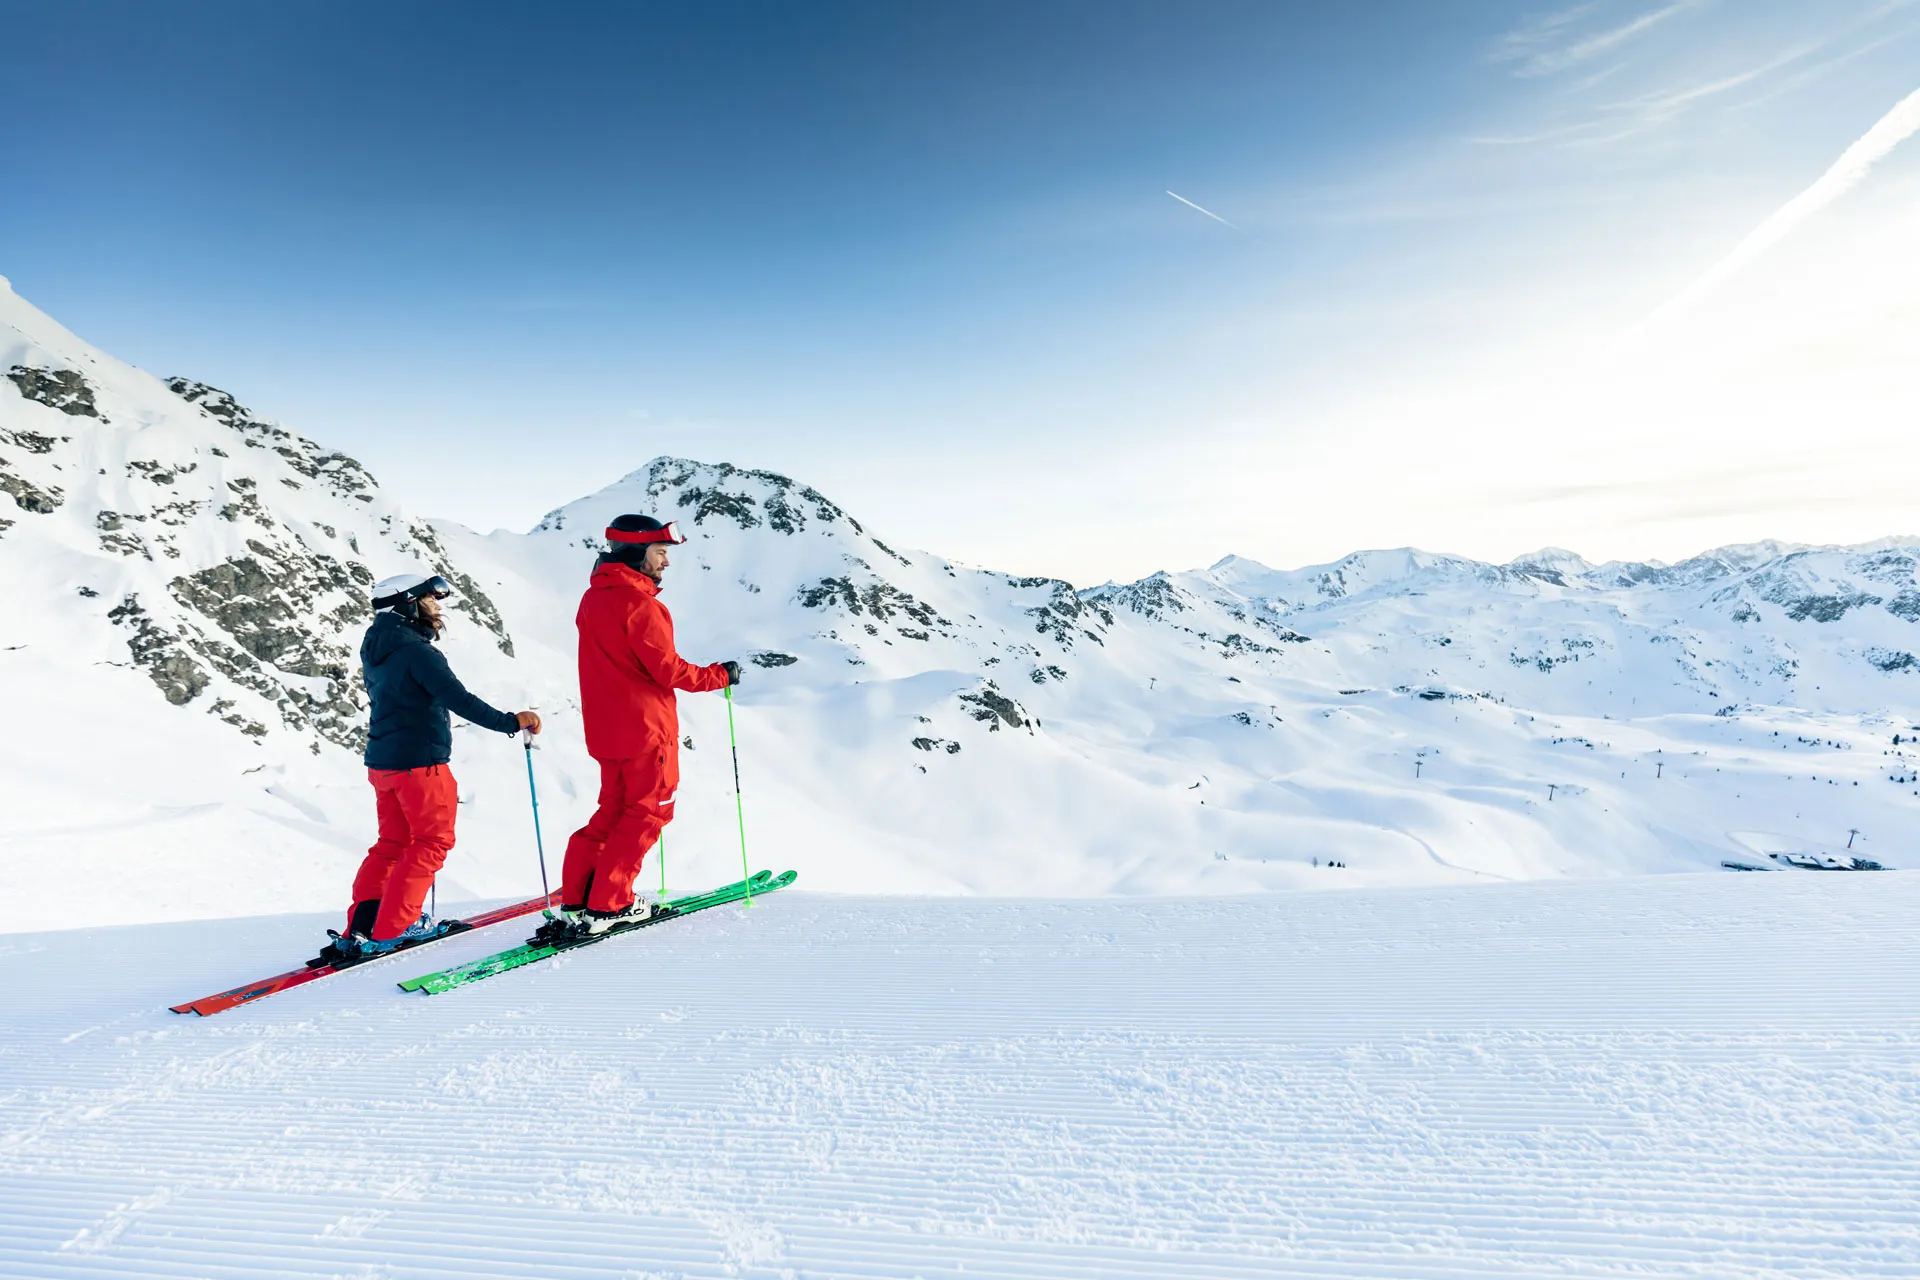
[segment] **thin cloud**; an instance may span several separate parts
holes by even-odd
[[[1790,49],[1748,69],[1675,88],[1667,88],[1605,103],[1593,108],[1591,118],[1523,134],[1470,136],[1467,141],[1483,145],[1521,145],[1547,143],[1593,145],[1623,140],[1665,124],[1710,101],[1764,79],[1803,60],[1823,46],[1824,41]]]
[[[1214,220],[1236,231],[1241,230],[1236,225],[1198,204],[1168,189],[1165,193],[1180,202]]]
[[[1847,149],[1819,178],[1757,226],[1736,247],[1661,310],[1669,313],[1687,308],[1787,236],[1809,218],[1857,185],[1879,161],[1920,129],[1920,89],[1902,99]]]
[[[1617,78],[1634,64],[1629,59],[1615,58],[1599,62],[1581,76],[1562,83],[1564,89],[1589,105],[1568,108],[1559,121],[1528,129],[1468,137],[1465,141],[1486,145],[1544,144],[1586,148],[1628,139],[1666,125],[1701,108],[1718,105],[1738,110],[1800,88],[1882,46],[1920,34],[1920,25],[1895,20],[1910,14],[1920,0],[1886,0],[1812,39],[1802,41],[1744,69],[1597,102],[1585,95]],[[1555,67],[1591,59],[1594,53],[1617,48],[1683,8],[1697,7],[1701,0],[1680,0],[1595,36],[1571,40],[1567,30],[1599,7],[1588,3],[1537,18],[1506,37],[1495,59],[1524,63],[1518,74],[1533,74],[1553,59]]]
[[[1535,19],[1503,38],[1495,60],[1517,63],[1514,74],[1525,77],[1547,76],[1586,62],[1620,48],[1672,16],[1694,6],[1698,0],[1678,0],[1666,6],[1642,14],[1610,29],[1587,35],[1564,38],[1569,30],[1597,6],[1588,2]]]
[[[1665,90],[1610,104],[1604,110],[1622,117],[1643,128],[1666,122],[1703,101],[1749,84],[1769,74],[1804,58],[1819,46],[1810,45],[1794,49],[1749,69],[1682,88]]]

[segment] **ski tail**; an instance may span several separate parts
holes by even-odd
[[[593,944],[683,915],[771,892],[792,884],[797,878],[797,872],[789,870],[776,875],[769,871],[756,872],[749,878],[705,893],[671,900],[649,920],[598,935],[559,944],[534,940],[457,966],[401,981],[398,985],[404,991],[437,994],[528,965],[566,951]]]
[[[558,893],[497,907],[454,922],[448,931],[424,942],[407,945],[381,955],[346,963],[309,963],[298,969],[256,981],[212,995],[170,1007],[173,1013],[209,1016],[317,980],[326,976],[448,937],[530,914],[555,904],[558,899]]]

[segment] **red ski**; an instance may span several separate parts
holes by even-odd
[[[181,1014],[190,1013],[207,1016],[373,961],[384,959],[432,942],[538,911],[558,901],[558,892],[548,896],[499,907],[453,923],[449,930],[433,939],[396,948],[382,954],[344,962],[309,961],[304,967],[180,1005],[172,1006],[171,1011]]]

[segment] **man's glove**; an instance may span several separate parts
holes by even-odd
[[[720,664],[727,673],[729,686],[737,686],[741,680],[742,673],[740,663],[731,659]]]

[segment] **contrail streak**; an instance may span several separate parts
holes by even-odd
[[[1240,230],[1236,225],[1192,201],[1167,189],[1166,194],[1195,210],[1216,221],[1236,231]]]
[[[1817,180],[1767,218],[1722,259],[1661,310],[1671,312],[1687,307],[1791,233],[1796,227],[1857,184],[1879,160],[1920,129],[1920,89],[1900,101],[1850,146]]]

